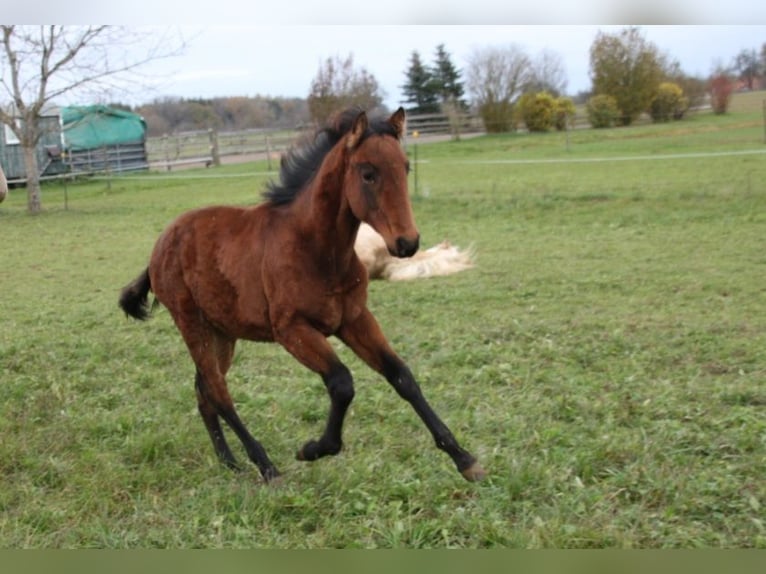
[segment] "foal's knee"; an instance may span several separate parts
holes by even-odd
[[[341,364],[334,368],[329,374],[324,377],[324,381],[330,397],[335,401],[344,406],[348,406],[354,398],[355,392],[353,385],[353,378],[348,368]]]

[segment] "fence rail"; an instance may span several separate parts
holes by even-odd
[[[257,129],[233,132],[221,132],[211,129],[206,130],[182,132],[147,138],[146,146],[149,163],[152,168],[170,171],[174,168],[192,165],[216,165],[237,160],[237,156],[258,159],[275,160],[305,131],[300,129]],[[451,118],[444,114],[408,115],[407,123],[408,136],[416,131],[423,135],[444,135],[480,132],[484,129],[478,116],[467,115]]]
[[[250,130],[234,132],[220,132],[209,130],[184,132],[148,138],[146,143],[149,162],[152,167],[170,171],[173,167],[195,164],[208,166],[217,165],[236,156],[244,156],[255,159],[275,159],[302,133],[298,130]]]
[[[69,151],[66,162],[70,167],[71,172],[75,174],[82,173],[117,172],[139,170],[148,168],[147,159],[143,141],[132,144],[122,144],[84,150]]]
[[[464,133],[472,133],[485,131],[483,125],[479,116],[468,114],[458,114],[453,116],[439,113],[432,114],[412,115],[407,117],[407,128],[408,134],[412,134],[416,132],[423,135],[458,135]]]

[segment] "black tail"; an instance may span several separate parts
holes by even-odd
[[[148,301],[148,294],[151,289],[151,284],[147,268],[133,281],[122,290],[119,300],[119,304],[126,314],[138,320],[144,320],[148,318],[151,310]]]

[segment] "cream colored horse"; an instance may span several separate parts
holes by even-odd
[[[417,252],[413,257],[402,259],[390,255],[383,239],[371,226],[361,223],[355,244],[355,250],[360,259],[367,269],[370,279],[383,279],[396,281],[452,274],[471,268],[474,264],[472,250],[462,250],[446,241],[440,243],[428,249]]]
[[[0,204],[4,200],[7,195],[8,191],[8,187],[6,177],[4,173],[1,164],[0,167]]]

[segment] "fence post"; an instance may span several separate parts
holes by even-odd
[[[217,167],[221,165],[220,156],[218,137],[217,130],[210,128],[208,131],[209,135],[211,156],[212,160],[212,164]]]
[[[103,160],[104,164],[103,167],[107,180],[107,188],[110,192],[112,188],[111,175],[111,171],[110,167],[109,158],[108,148],[105,144],[103,147]]]
[[[162,137],[162,142],[163,154],[165,158],[166,171],[170,171],[171,169],[169,155],[168,139],[168,135],[166,132]]]
[[[272,171],[271,158],[271,144],[269,135],[267,134],[265,137],[266,150],[267,162],[267,167],[268,171]]]
[[[414,139],[413,150],[414,158],[413,165],[414,187],[414,193],[415,197],[419,197],[418,180],[418,151],[417,138],[419,137],[419,133],[417,130],[412,133]]]

